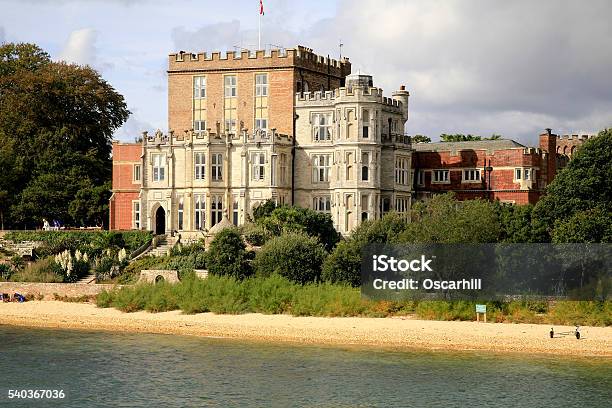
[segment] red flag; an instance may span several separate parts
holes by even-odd
[[[265,15],[264,11],[263,0],[260,0],[260,15]]]

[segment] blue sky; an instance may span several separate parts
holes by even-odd
[[[589,133],[612,125],[612,46],[612,25],[607,21],[612,12],[612,2],[592,0],[587,2],[553,0],[539,1],[430,0],[426,1],[310,1],[264,0],[263,43],[291,47],[301,43],[321,54],[337,56],[340,38],[344,44],[343,54],[349,56],[354,68],[373,75],[375,84],[389,94],[403,83],[411,93],[410,118],[405,129],[409,134],[472,133],[486,136],[497,133],[532,145],[543,128],[550,127],[559,133]],[[143,130],[167,129],[166,75],[167,54],[178,50],[195,51],[227,50],[237,45],[255,46],[259,0],[230,1],[92,0],[0,0],[0,41],[33,42],[47,50],[53,58],[92,65],[124,96],[133,115],[115,137],[130,141]]]

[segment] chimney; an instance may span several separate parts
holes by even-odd
[[[546,185],[550,184],[553,180],[556,174],[557,170],[557,162],[556,145],[557,135],[553,134],[550,128],[545,129],[546,132],[541,134],[539,138],[539,142],[540,148],[548,153],[546,163]]]

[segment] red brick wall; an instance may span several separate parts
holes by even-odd
[[[126,230],[133,229],[132,218],[132,200],[138,200],[139,196],[139,192],[119,192],[112,195],[110,202],[110,230]]]
[[[109,206],[110,218],[109,227],[111,230],[132,229],[132,200],[137,200],[138,198],[141,185],[139,182],[134,182],[134,164],[141,164],[142,145],[137,143],[127,143],[113,142],[113,164],[112,187],[113,194],[110,200]],[[143,170],[141,167],[141,179],[143,176]]]
[[[541,151],[533,149],[527,153],[522,148],[506,149],[489,152],[485,150],[464,150],[452,155],[450,151],[426,152],[414,152],[413,168],[426,170],[439,169],[450,169],[449,175],[450,183],[432,183],[432,171],[425,172],[425,186],[415,186],[418,198],[422,193],[429,194],[443,193],[451,191],[455,192],[457,199],[462,200],[480,198],[484,199],[510,201],[520,204],[535,203],[542,194],[541,187],[545,176],[546,164]],[[521,190],[521,184],[514,181],[514,167],[524,167],[541,168],[535,172],[537,180],[533,183],[531,190]],[[462,179],[462,172],[463,168],[476,168],[481,170],[482,181],[477,183],[464,183]],[[484,171],[484,166],[493,166],[492,172]]]

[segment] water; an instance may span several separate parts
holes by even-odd
[[[231,340],[173,336],[15,328],[0,325],[0,406],[22,407],[242,407],[505,407],[608,407],[612,398],[612,360],[498,355],[479,353],[407,352],[244,343]],[[7,399],[8,389],[63,389],[67,397],[60,401],[19,401]]]

